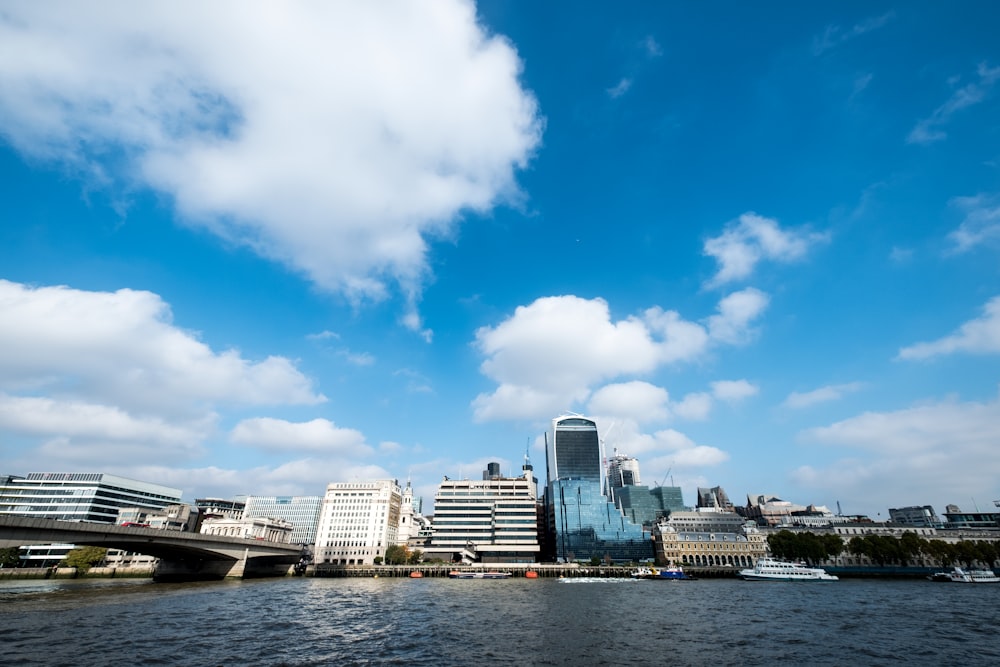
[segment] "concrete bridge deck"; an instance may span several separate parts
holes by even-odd
[[[158,557],[154,579],[163,580],[266,576],[282,576],[303,556],[301,546],[246,539],[98,523],[72,522],[21,516],[0,514],[0,548],[46,544],[68,544],[113,548]]]

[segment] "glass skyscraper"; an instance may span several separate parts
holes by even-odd
[[[545,496],[550,551],[548,555],[559,561],[589,560],[595,557],[617,561],[635,561],[653,557],[651,535],[632,522],[603,493],[602,467],[600,442],[596,422],[579,415],[564,415],[553,420],[551,432],[546,435],[547,484]]]

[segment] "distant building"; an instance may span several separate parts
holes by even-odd
[[[553,419],[552,429],[546,436],[547,482],[545,496],[548,557],[560,561],[587,560],[595,558],[617,561],[637,561],[652,557],[652,544],[649,533],[639,524],[634,523],[604,494],[599,437],[595,421],[575,414],[568,414]]]
[[[396,480],[379,480],[363,482],[337,482],[328,485],[323,501],[317,533],[314,554],[314,562],[342,565],[373,565],[376,558],[384,558],[387,547],[397,545],[402,503],[402,490]]]
[[[119,510],[128,507],[138,507],[153,510],[180,503],[181,490],[153,483],[140,481],[105,473],[32,472],[25,477],[6,476],[0,479],[0,514],[12,514],[39,518],[117,524]],[[70,544],[24,546],[21,551],[22,564],[28,567],[46,567],[58,564],[74,546]]]
[[[314,544],[323,500],[321,496],[262,496],[250,495],[246,497],[243,518],[253,518],[268,517],[284,520],[293,526],[290,543],[308,545]]]
[[[525,467],[523,477],[488,477],[489,466],[482,480],[454,480],[446,478],[440,483],[435,499],[432,537],[424,555],[447,560],[490,563],[531,563],[538,559],[537,519],[535,482],[529,465]]]
[[[201,519],[200,512],[197,507],[184,503],[165,506],[161,509],[153,510],[139,507],[121,508],[118,515],[118,525],[134,525],[163,530],[172,530],[184,532],[198,532]]]
[[[224,518],[208,519],[203,522],[200,530],[200,534],[222,536],[246,539],[253,539],[269,542],[289,544],[293,530],[292,524],[284,520],[265,517],[252,518],[232,519]]]
[[[196,499],[195,503],[199,510],[203,518],[224,518],[237,519],[242,518],[245,507],[246,496],[237,496],[231,499],[209,498]]]
[[[949,530],[968,529],[977,529],[990,528],[994,529],[1000,527],[1000,511],[988,512],[964,512],[956,505],[950,504],[946,506],[944,528]]]
[[[611,490],[608,494],[610,498],[614,496],[614,490],[627,486],[641,485],[638,460],[632,457],[624,455],[619,455],[615,449],[615,453],[609,460],[607,466],[607,488]]]
[[[700,508],[724,511],[734,511],[734,506],[721,486],[709,488],[698,487],[697,491],[697,500],[696,507]]]
[[[431,523],[427,518],[422,516],[417,508],[420,504],[418,498],[415,502],[413,495],[413,490],[409,481],[402,493],[397,541],[397,545],[425,550],[432,532]]]
[[[943,522],[936,514],[932,506],[927,505],[923,506],[912,506],[900,508],[890,508],[888,511],[892,522],[904,525],[918,527],[943,527]]]
[[[776,496],[765,494],[759,494],[755,496],[747,495],[747,506],[737,509],[738,513],[762,526],[811,526],[820,527],[830,525],[835,518],[832,512],[826,507],[812,505],[804,506],[783,500]]]

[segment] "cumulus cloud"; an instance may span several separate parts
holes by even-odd
[[[961,402],[954,400],[927,403],[891,412],[868,412],[827,426],[810,429],[799,434],[802,441],[819,443],[843,454],[843,458],[825,468],[806,466],[797,470],[794,476],[797,481],[816,489],[828,489],[851,497],[861,504],[895,507],[901,504],[934,504],[940,509],[945,503],[955,503],[980,493],[994,494],[1000,469],[1000,450],[996,446],[996,434],[1000,432],[1000,399],[981,402]]]
[[[703,392],[695,392],[687,394],[680,402],[672,406],[673,412],[683,419],[698,421],[702,421],[707,419],[712,407],[712,398],[710,394]]]
[[[919,343],[900,349],[898,359],[923,359],[961,352],[976,354],[991,354],[1000,353],[1000,296],[991,298],[984,306],[982,315],[961,325],[954,333],[934,341]]]
[[[1000,80],[1000,66],[991,68],[985,63],[980,63],[977,69],[976,80],[954,91],[950,98],[940,106],[928,117],[918,122],[913,128],[907,138],[907,143],[925,145],[945,139],[948,135],[941,127],[947,124],[955,113],[961,110],[980,103],[984,101],[997,81]]]
[[[640,315],[613,321],[607,301],[569,296],[543,297],[528,305],[518,307],[510,317],[494,327],[483,327],[476,332],[475,348],[486,358],[480,367],[482,373],[499,384],[495,392],[479,395],[472,404],[477,421],[541,418],[567,409],[588,399],[595,385],[608,380],[647,373],[665,364],[694,360],[704,354],[711,344],[731,344],[745,341],[750,335],[752,323],[767,305],[767,296],[758,291],[750,289],[727,296],[719,303],[719,313],[709,318],[708,326],[685,320],[675,312],[652,307]]]
[[[202,411],[205,404],[261,405],[266,404],[316,404],[327,400],[312,390],[312,383],[287,358],[274,356],[258,361],[245,360],[236,350],[214,351],[192,333],[173,326],[170,308],[158,295],[145,291],[124,289],[113,292],[82,291],[62,286],[36,288],[0,279],[0,391],[43,391],[110,404],[134,411],[154,411],[158,413]]]
[[[729,402],[736,402],[758,394],[760,388],[745,379],[731,380],[715,381],[710,384],[713,396],[718,399]]]
[[[957,229],[950,233],[948,237],[953,244],[953,252],[962,253],[978,246],[1000,242],[1000,194],[992,193],[966,197],[958,197],[953,199],[951,204],[963,212],[964,218]]]
[[[823,386],[807,392],[792,392],[782,404],[786,407],[796,409],[808,407],[817,404],[841,399],[845,394],[858,391],[864,386],[859,382]]]
[[[719,266],[716,275],[706,283],[707,287],[714,288],[730,282],[744,279],[750,276],[759,262],[764,259],[787,263],[802,259],[813,245],[827,240],[827,235],[800,230],[783,230],[775,220],[749,212],[741,215],[734,223],[730,223],[720,236],[706,240],[703,247],[703,254],[714,257]]]
[[[295,451],[309,451],[327,454],[340,454],[362,457],[372,454],[373,450],[365,441],[364,435],[357,430],[337,427],[332,421],[317,418],[308,422],[291,422],[280,419],[261,417],[243,420],[235,426],[230,434],[230,441],[237,444],[278,452]]]
[[[607,385],[594,392],[589,401],[589,413],[594,414],[614,415],[618,418],[629,418],[641,423],[666,419],[669,414],[668,408],[669,396],[667,390],[643,381],[633,381]]]
[[[217,409],[271,405],[315,405],[326,400],[288,358],[274,356],[256,361],[243,358],[237,350],[214,351],[194,334],[174,326],[169,306],[153,293],[142,291],[93,292],[62,287],[36,287],[0,280],[0,434],[24,444],[18,455],[31,451],[50,460],[116,463],[139,458],[147,462],[190,459],[202,454],[206,440],[214,434],[219,420]]]
[[[718,304],[718,314],[708,318],[708,330],[711,338],[725,343],[736,344],[745,342],[751,338],[755,332],[750,326],[766,308],[769,302],[769,298],[767,294],[755,288],[747,288],[726,296]]]
[[[401,321],[427,336],[414,309],[428,270],[426,237],[447,234],[462,210],[483,211],[516,195],[515,171],[526,164],[540,139],[542,124],[535,98],[520,85],[521,62],[509,40],[485,32],[468,0],[440,0],[430,8],[406,2],[330,3],[240,1],[88,5],[67,1],[7,5],[0,20],[0,135],[28,157],[64,165],[121,190],[144,186],[168,195],[182,218],[298,271],[323,289],[345,294],[353,300],[384,298],[397,285],[411,306]]]

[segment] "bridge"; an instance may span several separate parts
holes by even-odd
[[[284,576],[304,553],[301,546],[247,539],[99,523],[73,522],[5,514],[0,516],[0,548],[46,544],[70,544],[111,548],[152,556],[158,559],[153,576],[156,581]]]

